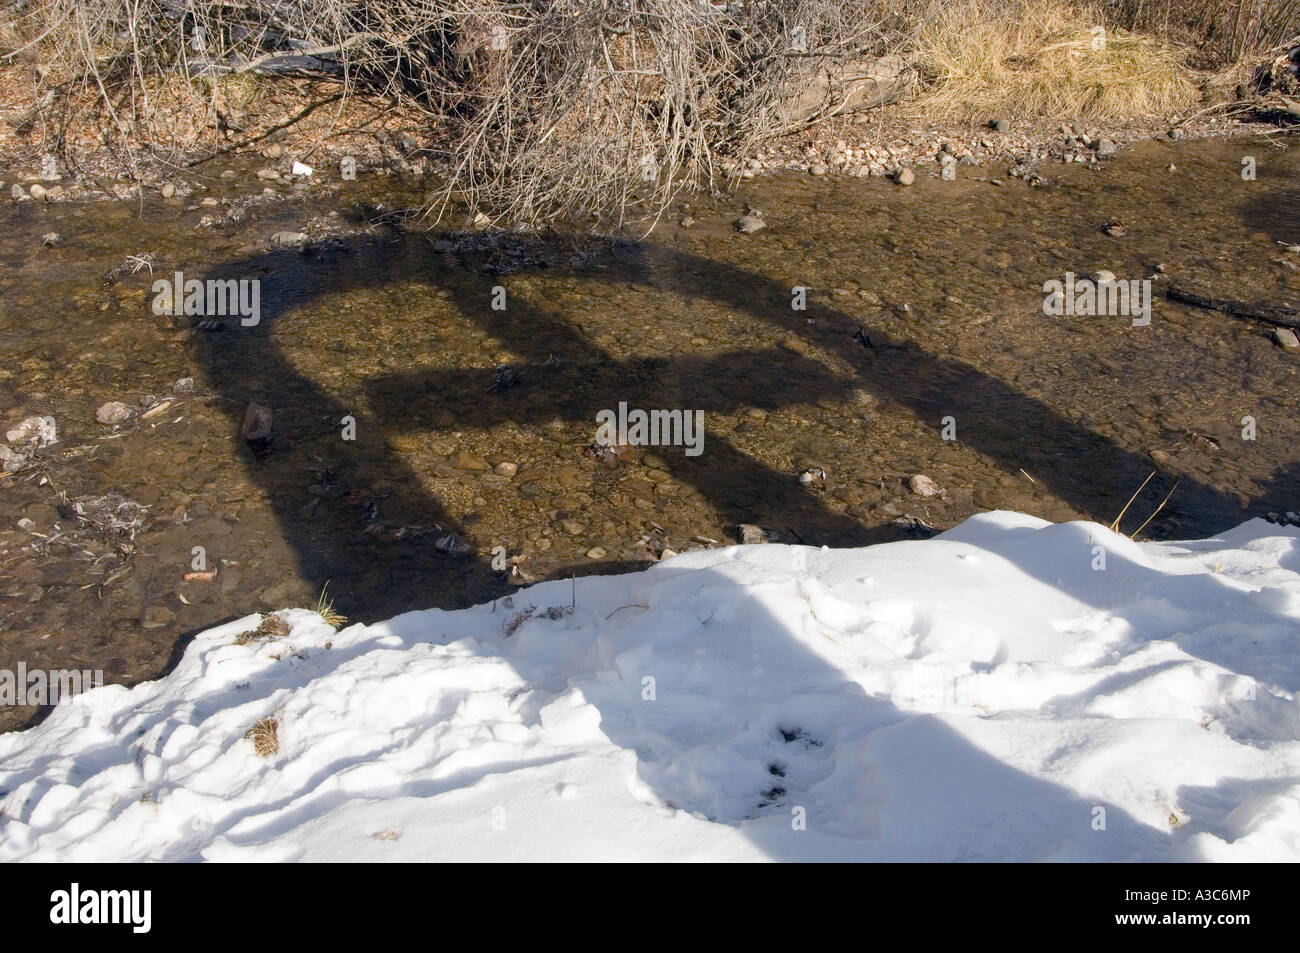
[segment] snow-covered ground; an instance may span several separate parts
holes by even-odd
[[[1052,524],[1004,511],[982,515],[932,540],[837,551],[766,544],[683,554],[639,574],[578,579],[574,610],[570,581],[536,585],[505,600],[459,612],[425,611],[336,632],[306,609],[284,612],[292,632],[278,640],[236,645],[256,615],[198,635],[175,671],[155,683],[97,688],[30,731],[0,736],[0,860],[410,860],[547,859],[1300,860],[1300,531],[1253,520],[1210,541],[1138,545],[1093,523]],[[261,718],[275,718],[279,751],[264,758],[244,735]]]

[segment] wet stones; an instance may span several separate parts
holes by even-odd
[[[171,610],[164,606],[151,606],[144,611],[141,623],[145,629],[164,627],[175,620],[175,613]]]
[[[1300,350],[1300,339],[1294,331],[1288,328],[1276,328],[1272,333],[1271,337],[1274,343],[1281,348],[1288,351],[1293,351]]]
[[[246,409],[242,429],[243,438],[251,444],[265,443],[270,440],[272,432],[272,413],[269,407],[254,401],[250,401]]]
[[[521,381],[520,375],[509,365],[503,365],[496,370],[493,382],[488,389],[488,393],[500,393],[518,385]]]
[[[652,480],[633,478],[625,481],[620,486],[633,497],[647,501],[654,501],[656,485]]]
[[[942,492],[933,479],[923,474],[914,474],[907,479],[907,487],[912,494],[925,498],[931,498],[940,496]]]
[[[26,464],[27,460],[26,456],[15,451],[6,445],[0,443],[0,469],[11,472],[19,469]]]
[[[915,174],[911,168],[903,167],[895,175],[895,182],[901,186],[911,186],[915,181]]]
[[[453,534],[445,534],[438,537],[434,542],[433,546],[435,550],[446,555],[457,557],[468,556],[474,552],[473,547],[464,542]]]
[[[739,232],[743,234],[753,234],[767,227],[767,224],[761,212],[752,211],[741,216],[733,223],[733,227]]]
[[[10,444],[29,444],[39,448],[58,442],[56,422],[54,416],[44,416],[34,415],[26,418],[5,433],[6,439]]]
[[[478,472],[486,471],[490,469],[489,463],[479,455],[467,451],[460,451],[454,455],[451,461],[453,467],[458,470]]]
[[[804,487],[814,489],[821,489],[825,488],[827,477],[825,469],[819,466],[811,466],[801,472],[798,478],[798,482]]]
[[[116,425],[128,420],[132,413],[131,408],[121,401],[111,401],[103,404],[96,410],[96,419],[99,423],[107,425]]]

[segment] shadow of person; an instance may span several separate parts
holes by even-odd
[[[437,429],[441,414],[457,429],[485,428],[509,421],[532,427],[556,416],[594,426],[596,412],[633,393],[662,407],[696,407],[705,381],[724,382],[703,405],[706,412],[751,406],[772,407],[840,392],[845,383],[815,361],[766,351],[740,352],[709,358],[619,361],[549,313],[515,298],[508,321],[482,307],[489,286],[416,241],[354,243],[307,258],[295,251],[279,251],[212,269],[207,278],[256,277],[261,281],[262,322],[247,329],[232,321],[226,331],[197,333],[193,347],[210,387],[221,396],[235,426],[249,400],[274,405],[278,441],[274,452],[260,458],[244,447],[245,462],[264,489],[304,574],[319,585],[330,579],[337,610],[353,618],[379,618],[428,604],[432,579],[442,605],[469,605],[505,592],[510,588],[485,559],[453,559],[433,549],[433,533],[396,546],[367,534],[356,495],[375,497],[367,478],[379,474],[390,495],[378,503],[384,523],[430,527],[475,543],[472,527],[456,520],[437,499],[420,488],[426,482],[392,446],[392,437],[405,431]],[[282,318],[309,300],[359,284],[381,284],[412,273],[451,292],[466,314],[534,360],[521,369],[527,385],[498,395],[490,393],[495,369],[457,369],[382,375],[363,384],[371,415],[362,415],[298,369],[277,344]],[[666,453],[674,477],[703,491],[731,523],[769,517],[801,538],[854,546],[883,536],[826,507],[787,475],[776,473],[741,454],[720,435],[707,434],[706,464],[677,453]],[[316,447],[336,437],[344,417],[356,419],[356,440],[334,444],[328,454],[301,455],[293,449],[294,439]],[[799,372],[799,384],[774,388],[763,371],[775,359]],[[313,466],[328,471],[324,502],[303,472]],[[352,489],[345,499],[331,499],[332,490]],[[560,367],[547,366],[556,352],[565,355]],[[587,571],[609,571],[608,563]]]
[[[812,358],[764,349],[656,360],[616,358],[562,316],[513,295],[507,314],[487,307],[493,285],[509,279],[465,268],[453,255],[437,253],[429,240],[399,235],[392,239],[342,240],[303,253],[282,249],[218,265],[206,277],[260,279],[263,321],[256,327],[196,334],[193,352],[211,387],[224,398],[235,430],[249,399],[276,405],[277,429],[289,438],[265,460],[247,459],[306,575],[319,585],[330,579],[338,610],[355,618],[376,618],[429,603],[432,590],[442,605],[468,605],[507,591],[507,584],[483,559],[452,560],[434,549],[429,535],[395,546],[366,534],[359,507],[314,500],[302,472],[314,461],[298,458],[291,445],[294,435],[318,449],[349,415],[357,420],[355,442],[338,441],[317,465],[354,503],[378,474],[387,494],[380,504],[383,521],[431,527],[486,548],[432,493],[391,442],[400,431],[438,427],[436,407],[455,428],[482,428],[509,421],[528,426],[555,416],[594,427],[595,412],[633,397],[633,405],[728,411],[746,405],[775,409],[822,398],[841,400],[855,386],[911,409],[938,428],[937,407],[960,421],[962,443],[1010,473],[1026,468],[1049,490],[1081,510],[1097,499],[1123,501],[1151,470],[1147,458],[1060,416],[1045,404],[959,361],[919,350],[870,326],[864,329],[874,347],[868,350],[854,337],[860,322],[828,306],[811,301],[806,312],[791,311],[789,289],[762,275],[653,244],[609,243],[602,266],[579,274],[594,283],[652,281],[685,298],[705,298],[817,344],[857,370],[837,373]],[[443,291],[466,319],[524,356],[527,386],[491,395],[492,371],[458,368],[382,374],[362,384],[374,414],[361,415],[297,368],[277,344],[277,334],[312,334],[307,319],[286,321],[306,304],[349,289],[380,287],[413,277]],[[770,521],[810,544],[858,545],[897,536],[897,530],[864,527],[856,519],[828,508],[816,494],[741,452],[723,434],[709,433],[705,455],[664,454],[672,477],[698,490],[728,523]],[[1240,501],[1187,478],[1151,531],[1176,526],[1185,535],[1230,523]],[[517,256],[543,258],[549,240],[508,237]],[[777,376],[766,371],[774,361],[794,372]]]

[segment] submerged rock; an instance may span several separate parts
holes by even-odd
[[[27,461],[26,456],[18,453],[6,445],[0,443],[0,469],[7,471],[14,471],[20,469]]]
[[[268,440],[272,431],[272,413],[270,408],[254,401],[250,401],[246,409],[242,430],[243,438],[250,443]]]
[[[936,483],[929,476],[922,474],[917,474],[908,478],[907,484],[909,491],[916,495],[927,498],[939,496],[942,492]]]
[[[279,246],[285,246],[300,245],[304,243],[309,239],[305,232],[297,231],[281,231],[271,235],[271,244]]]
[[[484,471],[489,469],[489,463],[478,455],[467,451],[459,451],[453,458],[452,464],[455,469],[467,471]]]
[[[10,444],[32,444],[37,447],[43,447],[58,442],[56,422],[54,416],[29,416],[17,425],[6,432],[6,438]]]
[[[817,466],[812,466],[802,472],[799,476],[799,483],[805,487],[820,488],[824,487],[826,483],[826,473],[823,467]]]
[[[1272,333],[1272,339],[1274,343],[1286,350],[1295,350],[1300,349],[1300,340],[1294,331],[1288,328],[1277,328]]]
[[[131,415],[131,408],[121,401],[111,401],[103,404],[96,410],[96,420],[102,424],[113,425],[126,421]]]
[[[448,533],[437,538],[433,545],[435,550],[450,556],[465,556],[474,552],[473,548],[453,534]]]

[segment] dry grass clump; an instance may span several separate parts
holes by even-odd
[[[1077,10],[1060,0],[1006,0],[995,12],[982,0],[960,0],[954,3],[933,0],[916,37],[917,58],[930,87],[917,105],[931,115],[983,121],[992,117],[1039,116],[1109,120],[1184,112],[1198,103],[1198,89],[1182,51],[1164,45],[1148,37],[1109,30],[1099,13]]]
[[[330,627],[337,628],[347,623],[347,617],[334,611],[333,601],[327,598],[328,581],[322,588],[315,610]]]
[[[240,645],[246,645],[260,641],[269,641],[285,637],[290,633],[291,629],[287,622],[280,616],[274,613],[270,613],[263,616],[258,626],[254,629],[240,634],[236,637],[235,644]]]
[[[251,741],[257,754],[262,757],[268,758],[279,752],[278,731],[278,721],[273,718],[261,718],[243,735],[246,739]]]

